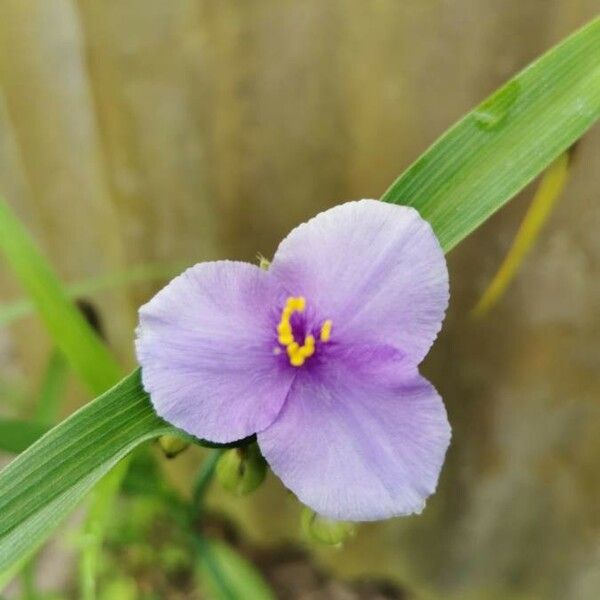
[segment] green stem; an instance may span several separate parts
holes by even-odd
[[[214,582],[218,587],[221,593],[221,598],[228,600],[236,600],[236,595],[229,585],[227,578],[216,556],[215,557],[209,542],[200,534],[194,531],[193,536],[193,542],[196,550],[211,574]]]
[[[203,510],[205,496],[213,480],[217,463],[225,449],[212,449],[202,464],[196,479],[189,511],[189,525],[193,546],[211,574],[215,583],[219,588],[224,599],[231,600],[236,600],[236,596],[228,585],[227,579],[217,559],[214,555],[209,543],[198,530],[198,520]]]
[[[196,519],[201,512],[203,507],[204,497],[212,481],[215,471],[216,465],[224,450],[220,449],[212,449],[207,457],[203,462],[199,471],[195,482],[190,510],[190,519]]]

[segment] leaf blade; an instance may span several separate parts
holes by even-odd
[[[48,431],[48,427],[38,423],[16,419],[0,418],[0,451],[11,453],[21,453],[36,441]]]
[[[80,296],[87,296],[133,284],[172,278],[190,265],[187,261],[177,263],[150,263],[138,265],[126,270],[93,277],[79,281],[64,284],[64,289],[67,296],[72,300]],[[35,309],[34,303],[26,298],[0,305],[0,326],[5,326],[18,319],[30,315]]]
[[[64,291],[60,282],[40,253],[37,247],[26,230],[10,209],[6,202],[0,198],[0,246],[14,272],[20,280],[36,307],[55,343],[65,355],[74,369],[95,395],[100,394],[113,385],[122,377],[120,367],[101,339],[88,324],[85,319],[74,306]]]
[[[154,413],[147,395],[142,388],[138,369],[113,388],[75,413],[60,425],[49,432],[0,472],[0,573],[31,552],[46,536],[76,505],[98,480],[132,450],[143,442],[173,430]]]
[[[596,57],[600,54],[600,18],[596,18],[527,67],[490,97],[460,120],[399,177],[383,195],[382,200],[415,207],[432,226],[446,253],[501,207],[579,138],[600,117],[600,64]]]

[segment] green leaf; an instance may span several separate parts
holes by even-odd
[[[173,264],[151,263],[136,266],[124,271],[94,277],[77,282],[64,284],[65,293],[71,300],[79,297],[92,295],[108,290],[142,282],[165,279],[169,279],[182,271],[189,263],[182,262]],[[0,305],[0,326],[6,325],[19,318],[24,317],[35,311],[35,304],[26,298],[9,303]]]
[[[7,204],[0,199],[0,247],[4,252],[11,267],[25,288],[57,347],[61,350],[74,370],[95,395],[101,394],[121,378],[121,369],[102,340],[71,301],[58,278],[31,239],[27,231],[11,211]],[[93,498],[89,517],[84,526],[88,542],[84,548],[81,565],[82,597],[88,600],[95,598],[95,575],[93,570],[97,564],[107,516],[127,468],[127,463],[121,465],[100,482]],[[58,521],[47,517],[45,538],[51,533]]]
[[[22,452],[48,431],[48,427],[37,423],[16,419],[6,419],[0,418],[0,451],[11,453],[18,453]]]
[[[88,404],[52,430],[7,466],[0,474],[0,574],[30,554],[77,504],[96,482],[132,450],[143,442],[173,430],[155,415],[147,395],[141,388],[139,369],[96,400]]]
[[[0,246],[15,274],[22,283],[58,349],[63,353],[76,373],[95,395],[101,394],[116,383],[122,376],[120,367],[102,340],[71,301],[63,288],[61,283],[23,226],[4,201],[0,198]],[[94,521],[86,523],[85,527],[89,534],[90,543],[85,546],[83,564],[92,566],[96,564],[102,537],[102,526],[94,516],[108,513],[106,509],[95,508],[96,504],[106,506],[110,505],[126,470],[126,465],[121,465],[100,483],[96,492],[91,511]],[[40,528],[37,532],[41,541],[51,533],[60,520],[54,518],[61,512],[49,510],[38,524]],[[87,573],[85,579],[86,588],[82,591],[86,600],[94,598],[93,590],[88,584],[93,581],[93,574]],[[30,554],[38,540],[33,536],[26,542],[30,545],[22,554]],[[104,474],[109,469],[97,471]],[[92,482],[97,483],[99,477]]]
[[[68,365],[63,353],[55,348],[51,353],[45,370],[39,395],[39,399],[35,411],[34,417],[36,422],[47,424],[53,424],[57,421],[65,394],[68,374]]]
[[[222,542],[199,537],[197,544],[199,555],[199,563],[198,568],[201,587],[209,599],[216,600],[275,600],[275,596],[261,575],[253,565],[229,546]]]
[[[579,138],[600,117],[600,17],[588,24],[537,60],[457,123],[429,149],[387,190],[382,199],[386,201],[415,207],[433,227],[445,251],[449,251],[518,192]]]
[[[0,249],[4,251],[10,265],[31,298],[58,348],[63,352],[76,372],[95,395],[100,394],[117,382],[121,376],[120,367],[100,338],[74,306],[63,289],[60,282],[40,253],[28,233],[3,200],[0,199]]]

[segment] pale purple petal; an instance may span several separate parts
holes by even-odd
[[[401,381],[381,385],[377,379],[358,379],[350,373],[329,373],[329,380],[320,372],[306,370],[296,379],[281,413],[272,425],[258,435],[259,445],[271,468],[300,500],[321,515],[338,520],[367,521],[421,512],[427,498],[435,490],[450,438],[450,428],[442,401],[434,388],[413,369],[410,375],[404,374]]]
[[[272,314],[274,302],[280,292],[273,279],[265,271],[246,263],[221,261],[197,264],[172,281],[141,309],[136,345],[137,355],[142,368],[142,380],[158,414],[169,422],[191,434],[215,442],[231,442],[252,434],[270,425],[278,414],[287,395],[295,372],[274,355],[276,315]]]
[[[414,209],[373,200],[363,200],[343,204],[326,211],[293,230],[280,244],[270,268],[271,274],[279,279],[289,294],[305,296],[320,318],[333,320],[332,339],[340,343],[355,343],[361,340],[392,345],[402,352],[411,363],[416,365],[423,359],[440,329],[449,298],[447,269],[443,252],[430,226]]]

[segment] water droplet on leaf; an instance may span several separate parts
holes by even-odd
[[[512,80],[477,107],[473,113],[476,125],[480,128],[486,130],[492,130],[497,128],[505,122],[520,93],[520,83],[516,80]]]

